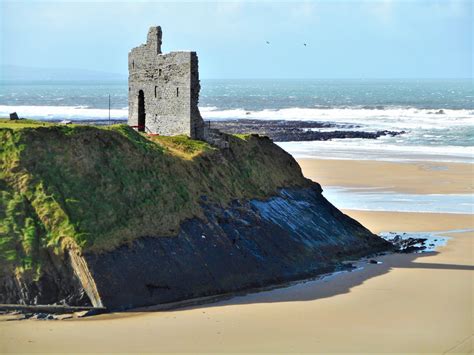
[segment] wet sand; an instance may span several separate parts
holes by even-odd
[[[469,353],[473,347],[473,298],[474,292],[473,231],[451,234],[448,244],[435,253],[402,255],[394,254],[377,258],[382,264],[365,264],[362,270],[345,273],[325,279],[240,297],[212,304],[165,312],[133,312],[108,314],[77,320],[53,321],[0,321],[0,352],[193,352],[284,352],[343,352],[373,353],[390,352]],[[345,211],[375,232],[388,231],[443,231],[474,228],[473,215]],[[420,175],[414,174],[411,178],[413,186],[419,184]],[[343,182],[358,174],[346,173],[339,179]],[[453,176],[451,181],[457,181],[459,190],[463,188],[457,177]],[[442,178],[435,176],[434,180],[446,181],[450,176]],[[408,189],[409,181],[399,186]],[[367,165],[363,164],[358,169],[365,169]],[[352,164],[352,168],[357,169],[357,164]],[[377,184],[366,178],[369,183]]]
[[[457,194],[474,192],[474,164],[434,162],[406,162],[402,163],[375,161],[355,160],[297,159],[307,177],[325,186],[364,187],[375,187],[402,193],[433,194]]]

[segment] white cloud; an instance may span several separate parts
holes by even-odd
[[[217,2],[216,5],[216,11],[217,15],[222,16],[231,16],[239,14],[242,10],[243,6],[243,2],[241,1],[227,1],[223,2]]]
[[[378,1],[369,1],[364,4],[369,7],[370,13],[380,22],[387,25],[391,23],[393,19],[394,5],[394,0],[380,0]]]
[[[310,0],[305,1],[294,2],[296,3],[291,8],[290,16],[295,20],[311,19],[311,20],[315,19],[316,13],[316,6],[315,2]]]
[[[433,11],[439,14],[447,15],[456,17],[466,15],[469,11],[472,16],[472,4],[471,0],[445,0],[441,1],[431,1],[430,11]]]

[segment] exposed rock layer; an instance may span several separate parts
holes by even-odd
[[[46,248],[42,250],[42,258],[43,260],[41,273],[39,276],[31,272],[24,272],[20,274],[15,273],[13,270],[9,273],[3,272],[0,278],[0,303],[5,304],[58,304],[82,306],[91,306],[92,303],[84,290],[80,280],[75,274],[68,254],[57,255],[50,249]]]
[[[389,249],[390,245],[335,208],[322,196],[320,186],[305,178],[295,160],[269,139],[251,135],[242,137],[228,136],[229,149],[220,150],[184,137],[145,137],[124,126],[100,128],[77,126],[33,126],[0,129],[1,148],[0,153],[0,242],[0,303],[92,305],[121,309],[226,293],[282,283],[332,270],[342,260]]]
[[[267,286],[304,278],[333,270],[339,261],[389,249],[390,245],[382,239],[372,234],[357,222],[339,211],[322,196],[319,184],[310,188],[298,189],[284,189],[276,196],[264,201],[236,201],[226,209],[213,205],[205,205],[207,221],[192,218],[184,223],[177,237],[143,238],[110,252],[85,255],[105,306],[111,309],[120,309],[171,302]]]

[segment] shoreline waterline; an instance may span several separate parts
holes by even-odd
[[[366,211],[412,212],[415,213],[435,213],[458,214],[474,214],[474,199],[472,194],[417,194],[399,193],[392,191],[387,191],[382,188],[346,187],[336,186],[326,186],[323,190],[323,196],[339,209],[346,209]]]
[[[172,352],[222,352],[230,348],[236,352],[361,352],[378,352],[382,349],[389,352],[432,352],[441,353],[451,348],[467,353],[472,349],[472,343],[462,341],[472,333],[471,315],[466,310],[472,303],[469,281],[473,266],[471,249],[473,233],[452,233],[448,244],[437,252],[422,254],[391,254],[377,258],[383,264],[367,264],[361,271],[344,273],[317,283],[304,283],[299,286],[252,294],[244,297],[221,301],[211,306],[201,306],[169,311],[98,315],[90,318],[52,322],[38,321],[6,322],[0,321],[0,349],[5,352],[11,351],[28,352],[66,352],[73,348],[88,352],[144,352],[149,351]],[[434,214],[344,211],[377,233],[385,230],[444,231],[463,227],[472,228],[472,216]],[[390,323],[389,334],[384,326]]]
[[[67,352],[72,348],[90,352],[145,352],[150,351],[173,352],[223,352],[230,349],[236,352],[357,352],[362,353],[386,351],[395,353],[444,352],[450,349],[467,353],[472,350],[472,316],[468,310],[472,307],[472,273],[474,269],[472,247],[474,220],[473,215],[432,213],[385,212],[341,210],[375,233],[394,231],[427,232],[450,231],[448,243],[435,252],[422,254],[391,254],[375,258],[383,264],[365,264],[361,271],[343,273],[316,283],[307,283],[220,301],[212,304],[158,312],[154,311],[99,315],[90,318],[57,322],[28,321],[20,322],[0,322],[0,350],[26,352]],[[471,191],[470,167],[466,164],[442,164],[422,162],[416,164],[355,161],[299,161],[304,174],[326,187],[329,181],[337,181],[339,186],[349,186],[360,183],[363,187],[386,188],[414,193],[456,191]]]

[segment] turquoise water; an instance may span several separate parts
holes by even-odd
[[[335,187],[324,187],[323,195],[332,203],[337,207],[341,209],[348,209],[378,211],[405,212],[444,213],[467,214],[474,214],[474,196],[471,194],[414,194],[400,193],[389,191],[385,191],[378,189]]]
[[[232,119],[254,119],[309,120],[348,124],[354,127],[347,129],[373,131],[381,129],[396,130],[406,130],[406,134],[394,137],[383,137],[376,140],[351,139],[305,142],[284,142],[278,144],[296,157],[331,159],[360,159],[402,161],[419,161],[474,162],[474,92],[472,80],[203,80],[200,101],[200,109],[203,117],[209,120]],[[43,119],[76,119],[81,120],[104,119],[108,117],[108,96],[111,95],[112,119],[126,120],[128,113],[128,91],[126,82],[63,82],[9,83],[3,82],[0,88],[0,117],[16,110],[20,116]],[[388,211],[464,213],[473,213],[473,195],[431,195],[401,194],[392,192],[338,188],[325,188],[324,195],[339,208]]]
[[[247,111],[256,111],[268,109],[278,110],[288,108],[319,108],[323,109],[340,108],[358,108],[375,109],[400,108],[473,110],[474,89],[472,79],[444,80],[361,80],[357,79],[347,80],[290,80],[259,80],[248,80],[201,80],[201,88],[200,103],[202,107],[214,107],[218,110],[241,109]],[[83,106],[89,108],[108,108],[108,94],[112,96],[112,108],[120,109],[127,106],[127,82],[118,81],[114,82],[11,82],[3,81],[0,90],[0,105],[19,106]]]

